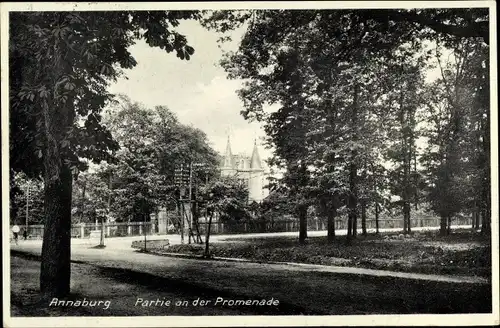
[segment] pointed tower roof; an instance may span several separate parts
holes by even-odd
[[[258,149],[257,144],[255,139],[254,144],[254,146],[250,161],[250,168],[253,169],[263,169],[263,168],[259,153],[258,154]]]
[[[233,157],[231,149],[230,140],[229,136],[228,136],[226,149],[223,160],[223,167],[231,167],[231,169],[234,165],[233,161]]]

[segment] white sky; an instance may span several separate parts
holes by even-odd
[[[243,104],[235,93],[240,86],[240,81],[228,80],[224,69],[217,64],[224,52],[217,45],[218,34],[207,30],[194,21],[183,21],[177,30],[185,35],[190,45],[195,48],[195,52],[189,61],[181,60],[173,53],[169,54],[158,48],[151,48],[143,40],[132,46],[129,50],[138,63],[136,67],[126,71],[127,80],[123,77],[110,87],[111,93],[122,93],[134,100],[152,108],[157,105],[164,105],[170,108],[178,117],[181,123],[193,126],[202,130],[207,134],[209,141],[216,151],[224,153],[229,132],[233,153],[245,153],[250,155],[253,148],[255,137],[260,145],[259,152],[263,160],[270,157],[270,151],[264,148],[261,138],[265,135],[260,123],[250,123],[241,116],[240,112],[243,108]],[[224,45],[224,49],[234,49],[243,32],[237,31],[232,44]]]

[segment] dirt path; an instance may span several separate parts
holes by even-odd
[[[118,277],[128,283],[135,282],[153,289],[161,285],[177,285],[182,286],[179,293],[189,290],[195,291],[194,298],[206,291],[207,297],[237,297],[277,299],[284,305],[282,314],[347,314],[370,313],[456,313],[491,312],[491,284],[471,284],[409,279],[393,277],[313,270],[309,267],[292,267],[285,265],[229,262],[207,261],[173,258],[109,249],[102,250],[77,247],[73,247],[72,259],[100,267],[112,277]],[[25,251],[36,254],[40,253],[40,249],[23,247]]]
[[[40,269],[40,264],[37,260],[13,256],[11,260],[12,273],[11,278],[11,316],[156,316],[185,315],[228,315],[255,314],[251,309],[247,309],[207,306],[192,306],[192,302],[199,297],[197,291],[185,289],[180,289],[176,286],[157,286],[141,283],[137,278],[120,276],[118,273],[88,264],[72,263],[71,287],[72,293],[70,299],[74,301],[101,302],[98,306],[84,306],[80,307],[56,305],[54,300],[40,300],[38,293],[39,289],[38,280]],[[188,306],[175,306],[178,301],[188,301]],[[154,301],[154,306],[147,302]],[[172,302],[166,307],[167,301]],[[53,305],[49,304],[54,301]]]

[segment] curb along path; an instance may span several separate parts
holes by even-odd
[[[364,275],[419,280],[443,282],[456,283],[485,284],[491,284],[491,281],[483,277],[475,276],[443,275],[403,272],[384,270],[371,269],[355,267],[322,265],[291,262],[283,262],[269,261],[263,262],[240,258],[213,257],[209,259],[204,258],[200,256],[182,253],[166,253],[162,252],[148,251],[147,254],[169,257],[189,259],[194,259],[202,261],[210,261],[233,262],[273,265],[285,265],[290,267],[290,270],[302,270],[343,274]],[[136,252],[145,253],[140,251]]]

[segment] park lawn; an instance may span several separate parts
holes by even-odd
[[[345,242],[345,236],[337,237],[333,244],[328,244],[326,237],[315,237],[309,238],[304,245],[299,245],[297,237],[267,237],[226,239],[211,244],[210,248],[212,256],[219,257],[247,259],[259,262],[288,262],[355,267],[396,271],[435,274],[443,274],[491,277],[491,246],[489,237],[467,230],[458,230],[447,236],[440,236],[434,231],[413,234],[408,237],[404,237],[400,234],[394,234],[358,236],[348,247]],[[204,251],[204,245],[192,244],[172,245],[163,252],[202,255]]]

